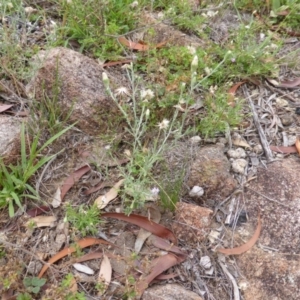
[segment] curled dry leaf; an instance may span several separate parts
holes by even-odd
[[[228,94],[228,104],[233,107],[235,106],[234,99],[234,97],[238,88],[247,81],[242,81],[237,83],[229,89]]]
[[[269,78],[267,78],[268,82],[275,86],[275,87],[282,88],[297,88],[300,84],[300,78],[296,78],[291,80],[286,80],[281,82],[277,82],[276,80]]]
[[[108,257],[104,254],[103,257],[103,259],[101,263],[100,270],[98,278],[98,283],[100,283],[103,287],[100,292],[99,290],[99,295],[101,295],[105,292],[111,281],[112,273],[112,269],[110,261]]]
[[[163,250],[175,253],[176,254],[183,256],[184,256],[188,255],[178,247],[174,245],[173,245],[168,241],[159,237],[152,235],[149,239],[154,246]]]
[[[94,270],[93,270],[87,266],[79,263],[74,263],[73,266],[77,271],[90,275],[93,275],[95,273]]]
[[[300,139],[297,135],[296,143],[295,141],[295,146],[299,155],[300,155]]]
[[[293,153],[297,153],[297,148],[294,146],[284,147],[286,146],[274,146],[270,145],[270,148],[271,150],[276,152],[288,154]]]
[[[99,183],[95,186],[90,188],[90,189],[84,191],[84,195],[89,195],[103,188],[107,187],[111,187],[113,185],[109,182],[101,182]]]
[[[135,242],[135,246],[134,249],[137,254],[139,253],[143,245],[146,240],[151,234],[152,233],[148,231],[142,228],[141,228],[138,233],[137,238]],[[158,224],[161,218],[161,215],[158,209],[150,208],[148,210],[150,219],[155,222]]]
[[[82,249],[93,245],[100,244],[104,244],[114,246],[112,243],[106,241],[101,239],[91,238],[86,238],[81,240],[76,243],[76,246],[72,247],[65,248],[49,259],[48,264],[44,265],[40,272],[37,278],[41,278],[47,270],[51,264],[52,264],[64,257],[71,254],[71,253],[75,252],[78,247]]]
[[[167,239],[174,243],[176,246],[177,244],[177,239],[171,230],[161,225],[149,220],[149,219],[143,216],[132,214],[128,216],[122,213],[104,213],[100,216],[104,217],[108,217],[117,219],[131,223],[141,227],[160,237]]]
[[[0,105],[0,113],[1,113],[11,108],[13,105],[8,105],[4,104],[6,105]]]
[[[119,181],[104,195],[99,196],[95,201],[95,203],[99,209],[102,209],[107,206],[108,203],[117,197],[120,186],[123,184],[124,180],[125,179],[123,179]]]
[[[124,37],[119,37],[118,40],[121,44],[133,50],[142,51],[147,51],[152,48],[160,48],[164,46],[167,42],[165,41],[151,47],[148,45],[147,45],[140,43],[136,43],[128,40]]]
[[[244,138],[236,136],[237,137],[234,137],[232,141],[233,145],[246,148],[251,148],[251,147],[246,141]]]
[[[35,216],[37,217],[30,218],[26,224],[27,226],[33,223],[35,223],[36,227],[53,227],[55,222],[56,222],[57,218],[54,216]]]
[[[50,207],[48,206],[41,206],[34,208],[30,209],[26,212],[29,216],[34,217],[35,217],[44,213],[48,212],[50,209]]]
[[[62,187],[57,188],[57,189],[54,195],[51,205],[55,208],[59,207],[66,194],[77,181],[85,174],[91,170],[90,166],[86,165],[82,167],[73,172],[64,182],[62,186]]]
[[[61,189],[61,199],[63,200],[66,194],[77,181],[85,174],[91,170],[90,166],[86,165],[82,167],[73,172],[65,181]]]
[[[254,234],[249,241],[241,246],[229,249],[221,248],[222,249],[217,249],[218,252],[228,255],[238,255],[243,253],[247,251],[254,246],[260,235],[261,229],[261,220],[259,215],[258,218],[258,222],[257,227],[254,233]]]
[[[105,63],[101,66],[104,68],[107,67],[114,66],[122,64],[125,64],[133,62],[133,60],[131,59],[126,59],[128,60],[113,61]]]
[[[300,78],[296,78],[292,80],[283,81],[279,83],[278,87],[283,88],[297,88],[300,84]]]
[[[150,274],[146,276],[147,277],[142,276],[136,286],[138,295],[142,295],[144,291],[153,280],[162,273],[167,270],[171,267],[184,261],[186,257],[184,256],[177,256],[173,254],[170,253],[165,255],[161,256],[153,261]]]

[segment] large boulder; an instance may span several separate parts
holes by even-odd
[[[299,299],[300,291],[300,264],[299,260],[300,248],[300,199],[299,166],[299,157],[290,157],[290,158],[274,162],[266,167],[258,167],[257,179],[250,182],[246,191],[244,198],[251,221],[246,227],[246,232],[249,225],[254,230],[258,212],[260,211],[262,222],[262,232],[257,244],[261,247],[256,246],[252,249],[237,258],[237,263],[244,277],[239,279],[239,285],[242,290],[243,298],[246,300],[255,299],[259,300],[272,299],[276,300],[287,299],[295,300]]]
[[[94,60],[70,49],[60,47],[45,51],[40,51],[35,57],[32,63],[38,70],[35,75],[26,86],[26,91],[29,96],[36,100],[41,101],[46,97],[56,98],[63,116],[67,116],[71,111],[70,122],[78,122],[77,126],[86,133],[94,135],[105,132],[109,126],[115,122],[118,117],[118,110],[113,101],[106,93],[102,80],[102,72],[105,70]],[[120,72],[115,70],[107,72],[111,82],[112,89],[123,86],[128,86],[125,75],[122,74],[123,70],[119,68]]]
[[[237,183],[230,172],[231,165],[226,156],[224,155],[222,147],[216,145],[204,147],[197,151],[196,156],[191,166],[190,172],[187,184],[191,188],[194,186],[201,186],[204,190],[204,194],[200,199],[208,200],[221,201],[228,196],[234,191],[237,186]]]

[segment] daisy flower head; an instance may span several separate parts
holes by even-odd
[[[164,130],[168,128],[170,121],[166,119],[162,119],[164,120],[158,124],[159,130]]]
[[[117,88],[115,91],[115,96],[119,96],[122,97],[126,96],[130,96],[129,90],[125,87],[119,87],[121,88]]]
[[[150,99],[154,98],[154,94],[152,90],[150,89],[146,89],[148,90],[142,90],[141,93],[141,99],[145,101],[152,100]]]

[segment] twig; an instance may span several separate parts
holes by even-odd
[[[231,282],[233,287],[234,296],[234,300],[240,300],[240,296],[238,287],[236,281],[232,275],[227,269],[226,267],[221,260],[219,256],[218,261],[223,271],[227,276]]]
[[[272,86],[267,82],[267,88],[271,90],[272,92],[280,94],[283,97],[285,97],[291,101],[297,104],[298,101],[293,97],[289,94],[291,94],[291,92],[287,93],[279,89],[277,89]]]
[[[39,197],[39,192],[40,184],[42,180],[42,178],[43,178],[46,171],[52,162],[56,159],[57,155],[61,154],[62,152],[66,150],[64,147],[63,149],[54,155],[53,156],[48,162],[44,168],[36,183],[36,191]]]
[[[259,195],[263,197],[272,202],[274,202],[288,208],[291,208],[292,206],[282,203],[274,199],[270,198],[267,196],[258,192],[255,190],[247,186],[244,188],[246,188]]]
[[[258,131],[260,137],[261,143],[263,148],[268,162],[272,162],[274,160],[273,155],[271,151],[264,132],[259,122],[257,113],[256,112],[254,105],[248,92],[245,86],[242,87],[242,88],[245,95],[249,102],[253,117],[254,123]]]
[[[4,246],[8,246],[12,248],[18,249],[22,251],[30,256],[34,257],[37,260],[41,262],[46,265],[47,264],[49,263],[41,259],[31,251],[29,251],[18,245],[14,244],[11,243],[6,241],[2,238],[0,238],[0,244],[4,244]]]

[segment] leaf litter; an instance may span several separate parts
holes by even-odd
[[[177,240],[173,233],[168,229],[159,224],[159,220],[148,218],[134,214],[131,219],[123,214],[109,213],[103,213],[101,217],[109,217],[132,223],[148,230],[153,234],[149,237],[146,237],[142,244],[147,240],[154,246],[170,253],[168,253],[152,261],[150,271],[142,275],[137,284],[138,290],[141,295],[147,286],[164,271],[188,259],[186,252],[181,249],[177,244]],[[272,151],[288,154],[296,153],[299,143],[291,147],[285,147],[281,146],[282,138],[279,133],[280,126],[278,112],[274,108],[274,104],[272,99],[266,88],[259,91],[268,95],[269,100],[264,100],[261,94],[251,94],[257,104],[255,108],[260,117],[259,120],[266,134],[266,138]],[[89,171],[86,166],[83,170],[79,169],[78,173],[70,175],[61,188],[57,189],[57,194],[54,198],[59,198],[58,205],[53,207],[58,208],[66,195],[73,185],[85,174]],[[257,145],[257,137],[253,132],[256,127],[251,124],[245,131],[241,139],[233,139],[233,145],[242,147],[249,151],[255,150],[253,146]],[[256,242],[261,229],[261,222],[259,217],[256,230],[252,238],[245,244],[236,248],[217,249],[218,252],[228,255],[239,255],[250,249]],[[117,190],[121,185],[119,182],[114,187],[103,196],[98,196],[99,208],[104,209],[114,199],[118,196]],[[124,45],[132,50],[143,51],[148,51],[151,46],[149,46],[141,42],[135,43],[124,38],[118,40]],[[47,263],[52,264],[64,257],[68,256],[72,253],[76,252],[77,248],[71,246],[54,255]],[[298,78],[294,80],[286,81],[279,80],[274,86],[278,88],[293,88],[300,84]],[[99,252],[90,252],[77,259],[78,263],[85,260],[99,259],[103,257],[103,253]],[[95,239],[90,240],[87,238],[78,242],[79,248],[83,248],[96,245]],[[198,274],[198,289],[205,290],[204,294],[208,296],[208,300],[214,298],[208,294],[207,287],[201,285],[204,277]],[[37,208],[28,213],[35,218],[38,214],[48,213],[45,207],[41,209]],[[229,95],[234,95],[244,82],[237,82],[229,91]],[[161,278],[173,278],[174,273],[161,275]],[[247,174],[249,179],[251,170],[255,177],[255,169],[250,166]],[[46,264],[38,276],[43,276],[49,266],[45,269]],[[215,234],[214,243],[218,243],[219,234]],[[102,273],[107,275],[112,271],[100,271],[99,274]],[[225,274],[230,277],[228,269],[220,274]],[[163,47],[165,43],[155,45],[152,47]],[[247,85],[246,88],[249,92],[253,92],[252,88]],[[220,268],[224,270],[224,262],[220,262]],[[100,189],[107,187],[101,183],[98,187]],[[116,62],[116,64],[107,65],[107,67],[116,65],[123,62]],[[99,190],[90,190],[90,194]],[[107,252],[106,262],[109,256]],[[104,282],[109,283],[111,279]],[[140,244],[136,249],[141,248]],[[189,253],[193,253],[191,248]],[[188,273],[190,270],[184,270]],[[43,218],[41,218],[41,225]]]

